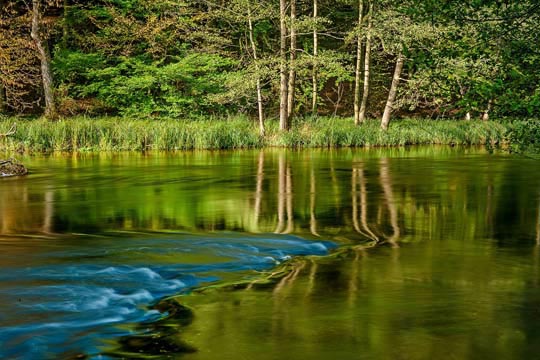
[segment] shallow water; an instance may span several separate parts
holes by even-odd
[[[493,358],[522,358],[536,355],[539,341],[540,187],[540,167],[537,161],[500,154],[492,155],[481,149],[445,148],[415,148],[407,149],[210,152],[167,154],[78,155],[23,158],[32,174],[24,179],[0,179],[0,354],[2,358],[67,358],[82,354],[98,358],[164,353],[168,356],[198,359],[231,358],[291,359],[364,358],[368,359]],[[156,331],[150,324],[168,315],[153,307],[162,297],[188,292],[195,287],[250,278],[298,255],[325,255],[338,246],[349,249],[336,258],[311,258],[298,262],[293,271],[272,286],[181,297],[180,302],[191,307],[195,318],[187,322],[173,318],[164,323],[174,329],[154,348],[131,340]]]

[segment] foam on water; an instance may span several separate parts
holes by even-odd
[[[225,273],[238,273],[241,277],[243,271],[267,269],[296,255],[326,254],[335,244],[328,242],[314,242],[294,237],[262,237],[230,236],[217,238],[188,236],[183,235],[173,238],[122,239],[114,242],[98,241],[40,255],[39,265],[6,269],[0,274],[0,300],[7,311],[0,315],[0,358],[35,359],[55,358],[66,353],[84,353],[97,356],[105,340],[127,335],[131,331],[127,325],[157,320],[163,315],[148,307],[163,297],[183,292],[207,282],[219,280]],[[188,263],[170,261],[175,254],[207,255],[214,261]],[[170,257],[168,261],[163,260],[164,256]]]

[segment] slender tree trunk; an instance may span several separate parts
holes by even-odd
[[[289,130],[288,117],[288,111],[287,107],[288,95],[287,66],[287,59],[286,54],[287,40],[286,17],[286,0],[280,0],[280,130]]]
[[[7,109],[7,101],[6,99],[4,86],[2,82],[0,82],[0,114],[5,113]]]
[[[316,25],[313,31],[313,58],[312,81],[312,114],[315,115],[317,114],[317,107],[318,85],[318,58],[317,60],[318,54],[318,31]],[[318,0],[313,0],[313,19],[316,21],[318,17]]]
[[[360,103],[361,70],[362,50],[362,39],[363,37],[360,30],[362,25],[363,19],[363,12],[364,0],[358,0],[358,13],[359,11],[358,20],[358,26],[356,60],[355,78],[354,99],[354,119],[355,125],[359,125]]]
[[[291,22],[290,23],[290,64],[288,84],[288,99],[287,103],[288,115],[288,121],[290,125],[292,123],[292,119],[294,115],[294,106],[296,71],[295,67],[296,55],[297,40],[296,27],[296,0],[291,0],[290,7]]]
[[[487,107],[482,116],[482,120],[484,121],[488,121],[489,119],[489,112],[491,111],[492,105],[492,101],[491,98],[488,102],[488,103]]]
[[[41,69],[45,102],[45,117],[52,119],[56,117],[55,98],[54,100],[53,81],[52,74],[50,68],[50,60],[46,43],[43,42],[40,35],[41,7],[40,0],[33,0],[31,36],[35,43],[41,64]]]
[[[364,79],[362,100],[359,113],[359,123],[363,123],[365,121],[365,117],[367,108],[367,103],[369,95],[370,85],[370,69],[371,47],[371,32],[372,28],[373,6],[373,2],[371,2],[369,6],[368,21],[368,26],[367,30],[365,47],[364,64]]]
[[[390,121],[394,103],[397,93],[397,89],[404,63],[404,57],[400,50],[397,57],[395,70],[394,73],[393,78],[390,89],[383,116],[381,122],[381,128],[386,131],[388,128]]]
[[[264,136],[265,134],[264,117],[264,113],[262,96],[261,83],[260,78],[258,73],[259,71],[259,67],[257,63],[258,58],[257,55],[257,50],[256,45],[254,41],[253,26],[252,21],[251,10],[249,2],[247,6],[248,15],[249,37],[250,43],[252,48],[253,56],[255,63],[257,74],[256,86],[257,96],[258,112],[259,126],[259,130],[260,136]]]
[[[69,34],[68,19],[69,11],[69,0],[63,0],[63,9],[62,30],[62,46],[63,50],[68,48]]]

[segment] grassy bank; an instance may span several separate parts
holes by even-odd
[[[266,147],[357,147],[444,144],[483,145],[503,142],[509,126],[495,122],[483,122],[416,120],[397,120],[392,123],[388,132],[381,132],[378,121],[370,121],[359,127],[354,126],[352,120],[347,118],[329,118],[307,119],[296,122],[289,132],[280,132],[276,121],[267,121],[267,135],[263,138],[259,137],[257,125],[246,118],[239,118],[223,120],[136,120],[120,118],[73,118],[52,122],[44,120],[26,120],[11,118],[0,119],[0,133],[5,134],[16,122],[16,132],[8,136],[0,137],[0,151],[31,152],[75,151],[121,151],[215,149],[234,149]]]

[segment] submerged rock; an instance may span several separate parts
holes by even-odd
[[[0,160],[0,176],[3,177],[16,176],[20,176],[28,174],[28,171],[25,166],[13,159],[10,159],[6,160]]]

